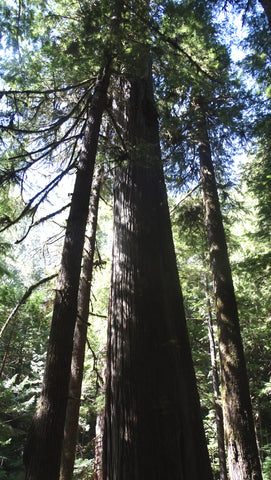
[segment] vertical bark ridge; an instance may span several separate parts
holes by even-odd
[[[104,480],[141,480],[145,478],[159,480],[208,480],[212,478],[204,434],[179,281],[172,237],[166,193],[161,162],[157,116],[153,100],[151,70],[144,78],[126,81],[126,98],[119,101],[121,105],[125,104],[122,127],[130,150],[128,158],[119,165],[116,172],[114,192],[114,238],[108,338],[108,360],[104,446]]]

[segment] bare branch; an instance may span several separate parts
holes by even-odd
[[[12,220],[0,230],[0,233],[4,231],[8,228],[17,223],[25,216],[33,210],[37,211],[36,210],[38,207],[44,200],[48,195],[51,190],[55,187],[64,176],[69,171],[73,168],[73,164],[69,164],[67,168],[58,175],[50,182],[40,191],[31,198],[24,209],[23,210],[14,220]],[[41,199],[33,206],[33,204],[41,195]]]
[[[97,391],[100,387],[100,386],[104,384],[104,382],[99,372],[97,367],[97,363],[98,359],[92,347],[91,346],[89,341],[87,337],[86,340],[88,347],[92,354],[93,358],[93,370],[96,374],[96,383]]]
[[[105,315],[100,314],[93,312],[89,312],[89,314],[96,317],[101,318],[107,319],[108,317]]]
[[[21,243],[27,236],[32,228],[33,228],[50,219],[56,216],[61,213],[71,205],[71,202],[60,209],[45,216],[33,223],[28,227],[27,231],[24,236],[15,242],[17,244]]]

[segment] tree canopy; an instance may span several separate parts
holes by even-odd
[[[86,0],[73,2],[20,0],[10,2],[3,0],[0,9],[1,60],[0,103],[0,309],[1,313],[0,358],[0,416],[3,426],[0,439],[1,480],[19,480],[24,478],[23,450],[34,413],[40,411],[39,395],[46,382],[41,386],[47,347],[52,340],[51,317],[61,312],[54,302],[54,292],[66,316],[75,313],[69,328],[65,319],[62,332],[66,334],[71,356],[73,330],[75,326],[81,261],[94,164],[103,166],[106,179],[101,187],[88,324],[88,330],[74,477],[82,480],[100,469],[94,444],[96,417],[103,412],[106,353],[106,336],[110,283],[111,247],[112,239],[121,251],[121,231],[116,223],[125,194],[130,199],[143,184],[135,180],[130,193],[123,187],[120,172],[124,179],[133,159],[145,154],[141,176],[149,175],[153,164],[148,159],[150,138],[146,133],[150,123],[158,120],[162,166],[165,177],[177,263],[207,443],[214,479],[222,479],[219,462],[208,333],[208,314],[213,315],[215,346],[219,344],[216,322],[217,309],[208,260],[208,246],[202,199],[203,182],[199,155],[203,114],[214,169],[238,309],[258,446],[264,480],[268,480],[271,471],[270,342],[270,200],[271,177],[270,168],[270,65],[271,43],[269,2],[244,1],[166,0],[128,2]],[[149,256],[164,236],[156,230],[155,216],[149,213],[156,236],[149,245],[149,238],[141,239],[142,257],[148,251],[145,263],[134,268],[145,270]],[[151,63],[155,116],[149,94],[142,92]],[[131,101],[144,95],[141,130],[133,120],[139,112]],[[115,277],[129,275],[120,261]],[[130,204],[130,217],[145,206],[139,202],[138,206]],[[61,302],[66,294],[74,297],[73,305]],[[131,239],[131,259],[138,247]],[[145,232],[149,222],[140,213]],[[51,376],[47,354],[46,380]],[[154,261],[151,268],[157,277],[158,268]],[[67,353],[65,366],[68,376],[70,369]],[[111,280],[111,301],[117,293],[112,290],[113,274]],[[115,227],[112,231],[114,198]],[[56,383],[61,384],[54,365]],[[114,328],[123,328],[115,319]],[[61,271],[58,283],[53,279]],[[152,359],[147,356],[151,372]],[[129,293],[134,290],[132,278]],[[76,258],[78,264],[68,264]],[[111,315],[116,315],[111,303]],[[151,325],[151,309],[148,315]]]

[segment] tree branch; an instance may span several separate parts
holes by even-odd
[[[68,85],[65,87],[57,87],[52,89],[44,90],[0,90],[0,98],[4,96],[5,95],[17,95],[19,94],[24,95],[22,94],[31,95],[46,95],[53,94],[57,92],[63,92],[78,88],[88,84],[93,85],[95,85],[96,80],[96,76],[94,78],[86,80],[77,84],[73,85]]]
[[[40,286],[45,283],[46,283],[56,277],[57,277],[58,274],[54,274],[52,275],[44,278],[40,280],[34,284],[30,286],[20,300],[7,319],[0,331],[0,338],[1,338],[7,327],[19,309],[26,301],[32,293],[35,290]]]
[[[198,62],[194,60],[192,56],[185,51],[176,40],[168,36],[160,30],[159,26],[152,18],[148,21],[147,21],[139,15],[137,13],[137,15],[141,22],[148,26],[155,33],[165,42],[168,44],[187,58],[191,64],[193,66],[199,71],[205,75],[205,76],[211,80],[216,82],[221,83],[219,79],[213,76],[203,68],[199,64]]]
[[[202,183],[202,181],[200,181],[197,185],[186,194],[175,206],[171,209],[170,214],[171,215],[179,205],[185,201],[195,190],[199,188]]]
[[[25,235],[15,242],[15,244],[19,244],[20,243],[26,238],[29,233],[31,229],[48,220],[56,216],[61,213],[71,205],[71,202],[60,209],[45,216],[33,223],[29,226]]]
[[[3,227],[0,229],[0,233],[4,231],[8,228],[17,223],[25,216],[33,210],[34,209],[35,211],[42,202],[48,195],[51,190],[55,187],[64,176],[69,171],[73,168],[73,164],[69,164],[67,168],[58,175],[50,182],[40,191],[30,199],[26,206],[20,214],[13,220],[9,220],[8,224]],[[32,206],[35,200],[39,198],[42,195],[41,199],[38,201],[36,205]]]

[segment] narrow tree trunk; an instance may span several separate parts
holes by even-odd
[[[221,370],[222,400],[225,430],[228,454],[229,471],[231,480],[261,480],[262,478],[254,427],[248,380],[240,330],[237,307],[222,218],[210,148],[204,111],[201,107],[201,101],[199,100],[198,108],[199,121],[198,125],[199,139],[199,152],[208,241],[209,242],[210,260],[213,275],[217,317],[218,323],[219,346]]]
[[[62,262],[56,294],[44,377],[42,394],[39,406],[33,419],[28,438],[24,456],[27,480],[58,480],[59,476],[60,463],[70,376],[74,329],[77,315],[77,300],[82,254],[94,165],[102,116],[106,103],[110,69],[108,67],[97,81],[91,106],[91,110],[88,120],[80,160],[78,165],[75,184],[67,226],[62,257]]]
[[[123,96],[116,100],[119,111],[119,120],[127,146],[127,158],[120,163],[116,173],[114,191],[114,233],[110,305],[109,316],[106,400],[103,471],[103,480],[140,480],[144,479],[167,480],[208,480],[212,477],[201,416],[200,407],[192,361],[172,237],[168,207],[160,154],[157,115],[153,99],[151,71],[144,77],[123,84]]]
[[[103,451],[103,445],[104,423],[104,412],[102,412],[97,415],[95,434],[96,434],[95,439],[95,454],[94,475],[94,480],[103,480],[103,467],[102,463]]]
[[[92,196],[90,207],[89,223],[86,235],[84,250],[83,263],[78,296],[78,314],[74,334],[70,381],[69,386],[69,395],[67,405],[62,453],[60,475],[60,480],[72,480],[76,449],[78,425],[83,374],[88,322],[90,297],[94,256],[98,214],[98,210],[102,171],[100,167],[96,172],[95,178],[93,183]]]
[[[205,285],[206,299],[207,311],[208,331],[210,350],[211,363],[212,371],[212,378],[214,397],[215,414],[216,422],[217,435],[218,447],[219,465],[220,469],[219,476],[220,480],[228,480],[224,436],[223,411],[222,411],[220,390],[219,379],[218,367],[217,363],[215,342],[214,337],[213,325],[212,312],[209,293],[208,282],[206,277],[205,279]]]
[[[15,330],[16,326],[16,322],[13,322],[13,323],[11,326],[7,342],[6,341],[5,349],[0,369],[0,378],[2,377],[4,369],[5,368],[9,352],[12,340]]]

